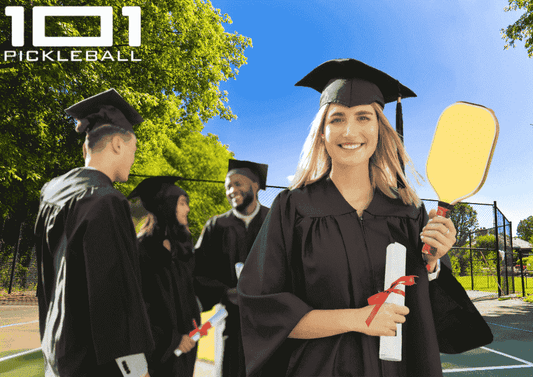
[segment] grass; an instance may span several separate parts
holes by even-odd
[[[491,276],[487,275],[485,276],[474,276],[474,286],[472,287],[471,276],[460,276],[456,277],[457,279],[466,290],[474,290],[492,292],[498,292],[497,281],[497,276]],[[533,277],[524,278],[524,282],[526,294],[533,294]],[[522,282],[521,277],[514,277],[514,283],[515,293],[522,294]],[[509,277],[509,283],[510,293],[512,293],[512,281]],[[501,281],[504,282],[505,279],[502,275]]]
[[[35,377],[44,375],[44,369],[43,356],[41,351],[38,351],[11,359],[3,362],[0,365],[0,374],[4,377],[18,377],[22,376],[27,377]]]

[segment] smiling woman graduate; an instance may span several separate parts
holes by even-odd
[[[401,97],[415,97],[413,92],[385,73],[352,59],[331,60],[316,68],[296,85],[313,87],[321,93],[320,109],[305,143],[291,190],[282,191],[274,202],[243,269],[238,286],[243,341],[248,376],[442,376],[439,352],[457,353],[492,342],[490,330],[446,265],[450,262],[446,255],[455,241],[456,231],[451,221],[426,210],[404,175],[403,164],[409,161],[400,137],[392,128],[382,112],[384,105]],[[383,289],[387,246],[395,241],[407,247],[406,274],[418,276],[417,284],[406,288],[405,306],[384,304],[368,327],[365,322],[374,307],[366,300]],[[379,336],[394,336],[397,323],[403,323],[403,353],[401,362],[384,361],[379,359]],[[438,249],[436,256],[426,255],[428,268],[421,252],[424,242]]]

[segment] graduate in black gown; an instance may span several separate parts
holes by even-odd
[[[148,313],[155,342],[155,350],[148,362],[151,377],[166,376],[193,377],[198,345],[187,335],[194,329],[193,320],[200,327],[200,312],[194,291],[192,274],[194,266],[193,246],[188,226],[189,198],[186,192],[173,183],[179,178],[162,176],[148,178],[142,181],[127,198],[140,197],[144,208],[149,212],[148,219],[139,232],[142,282],[143,295],[148,309]],[[183,352],[179,357],[173,353],[177,349]]]
[[[205,310],[210,310],[216,303],[222,303],[228,312],[224,334],[225,338],[222,375],[228,377],[245,377],[244,353],[241,338],[239,314],[236,289],[238,279],[235,266],[239,262],[244,263],[267,214],[270,209],[261,205],[258,199],[258,190],[266,188],[267,171],[268,165],[240,160],[228,160],[228,171],[225,181],[226,196],[233,208],[226,213],[213,217],[207,221],[195,247],[196,264],[195,268],[196,292]]]
[[[154,346],[145,306],[141,292],[136,237],[128,200],[112,186],[114,181],[126,182],[134,160],[137,140],[132,125],[142,122],[142,118],[113,88],[76,104],[65,111],[78,120],[77,131],[88,133],[83,148],[86,166],[74,169],[48,183],[42,188],[40,206],[35,228],[38,269],[38,290],[40,331],[46,376],[127,376],[136,377],[147,374],[146,358]]]
[[[405,177],[402,164],[409,160],[398,135],[392,128],[382,112],[385,103],[396,100],[398,96],[411,97],[415,94],[386,74],[353,59],[341,59],[327,62],[318,67],[296,85],[312,86],[322,93],[320,110],[311,127],[291,189],[281,192],[275,200],[246,262],[238,285],[243,343],[248,376],[404,376],[442,376],[439,352],[457,353],[489,343],[493,340],[490,330],[446,265],[446,254],[455,241],[456,232],[452,222],[432,211],[428,214]],[[418,275],[415,285],[406,287],[405,306],[384,304],[368,327],[365,322],[374,306],[367,303],[368,298],[384,289],[386,247],[395,241],[407,247],[406,275]],[[402,362],[379,360],[379,336],[394,336],[397,323],[403,323]],[[423,242],[437,248],[437,256],[422,255]]]

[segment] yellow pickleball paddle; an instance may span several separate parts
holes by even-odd
[[[466,102],[456,102],[444,110],[438,121],[426,167],[427,176],[430,183],[437,194],[439,199],[437,214],[446,218],[454,204],[477,193],[485,182],[499,133],[499,126],[496,116],[492,110],[483,106]],[[435,255],[436,249],[425,244],[423,250]]]

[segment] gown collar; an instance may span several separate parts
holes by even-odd
[[[308,203],[301,203],[299,211],[312,217],[317,217],[331,215],[339,215],[357,212],[344,198],[331,179],[324,178],[302,189],[302,193],[308,190]],[[378,189],[376,189],[372,200],[364,212],[374,216],[397,217],[408,217],[414,219],[418,218],[421,209],[411,205],[406,205],[399,199],[390,198],[385,195]]]

